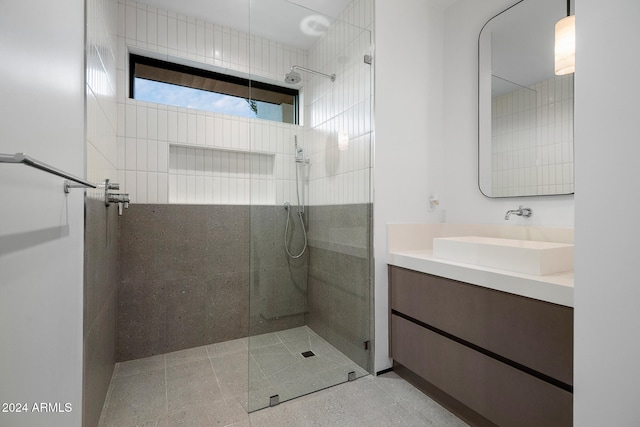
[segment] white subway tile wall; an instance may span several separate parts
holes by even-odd
[[[573,75],[567,75],[539,83],[530,88],[525,88],[494,98],[492,104],[492,192],[493,196],[536,195],[570,193],[574,192],[573,145]]]
[[[86,78],[86,112],[87,122],[86,127],[87,149],[87,178],[90,182],[99,183],[108,178],[113,181],[117,178],[118,158],[117,133],[118,129],[116,85],[117,76],[116,63],[118,16],[118,5],[117,0],[88,0],[86,4],[87,33]],[[88,197],[99,198],[104,197],[100,190],[87,190]]]
[[[373,90],[372,85],[372,66],[364,62],[365,55],[371,55],[373,16],[372,0],[358,0],[351,3],[333,23],[327,34],[309,50],[309,67],[328,74],[336,74],[336,81],[332,83],[327,79],[315,76],[303,76],[309,82],[305,100],[305,115],[308,119],[309,135],[309,151],[311,162],[309,169],[309,204],[316,205],[359,203],[369,203],[372,199],[371,177],[373,132],[372,121]],[[348,136],[348,150],[338,150],[338,136],[341,132]]]
[[[371,67],[362,62],[364,54],[369,53],[372,18],[372,0],[357,0],[348,7],[326,35],[309,52],[212,23],[127,0],[118,0],[117,94],[117,150],[113,150],[113,162],[118,168],[118,179],[134,203],[156,203],[279,204],[296,201],[295,166],[304,182],[301,189],[305,204],[358,203],[370,201],[371,133]],[[330,68],[339,76],[334,83],[304,76],[304,90],[306,126],[302,126],[231,116],[128,99],[128,50],[142,54],[148,52],[156,57],[188,59],[203,66],[224,68],[279,83],[292,64],[324,70]],[[293,140],[296,136],[301,146],[309,145],[305,154],[312,160],[308,166],[295,164]],[[346,128],[351,139],[348,151],[337,152],[337,132]]]

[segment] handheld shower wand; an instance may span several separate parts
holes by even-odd
[[[297,134],[294,138],[295,138],[295,162],[298,163],[303,163],[307,164],[309,163],[309,159],[304,157],[304,148],[298,146],[297,138]],[[296,170],[296,175],[297,173],[297,168]]]
[[[305,252],[307,247],[307,235],[303,217],[304,211],[304,204],[300,203],[299,181],[298,168],[296,163],[296,192],[298,207],[297,212],[303,232],[304,240],[303,248],[300,253],[296,255],[292,254],[287,244],[287,240],[289,228],[292,207],[289,202],[285,202],[284,206],[287,211],[287,218],[284,236],[284,245],[288,256],[294,259],[300,258]],[[298,146],[297,135],[294,136],[295,146],[295,162],[300,163],[309,164],[309,159],[304,159],[304,152],[303,148]]]

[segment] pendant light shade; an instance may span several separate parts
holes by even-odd
[[[564,18],[557,22],[555,28],[555,75],[565,75],[575,72],[575,14]]]

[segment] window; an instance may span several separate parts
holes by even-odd
[[[277,121],[287,123],[298,124],[298,90],[264,83],[238,77],[131,54],[130,59],[130,97],[139,100],[232,115]]]

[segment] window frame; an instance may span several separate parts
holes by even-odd
[[[269,92],[284,96],[293,96],[293,125],[300,125],[300,114],[299,110],[300,96],[300,91],[297,89],[271,84],[236,76],[153,58],[133,53],[129,53],[129,98],[134,99],[135,84],[134,82],[136,77],[157,82],[196,89],[246,99],[260,101],[277,105],[281,105],[264,99],[252,98],[253,90],[259,90],[263,95],[269,96]],[[249,96],[246,97],[237,93],[232,93],[218,92],[194,85],[182,84],[157,78],[142,77],[136,76],[136,66],[138,64],[172,72],[185,74],[191,76],[212,80],[233,86],[237,86],[238,91],[242,91],[245,87]],[[287,122],[280,122],[276,121],[276,123],[289,123]]]

